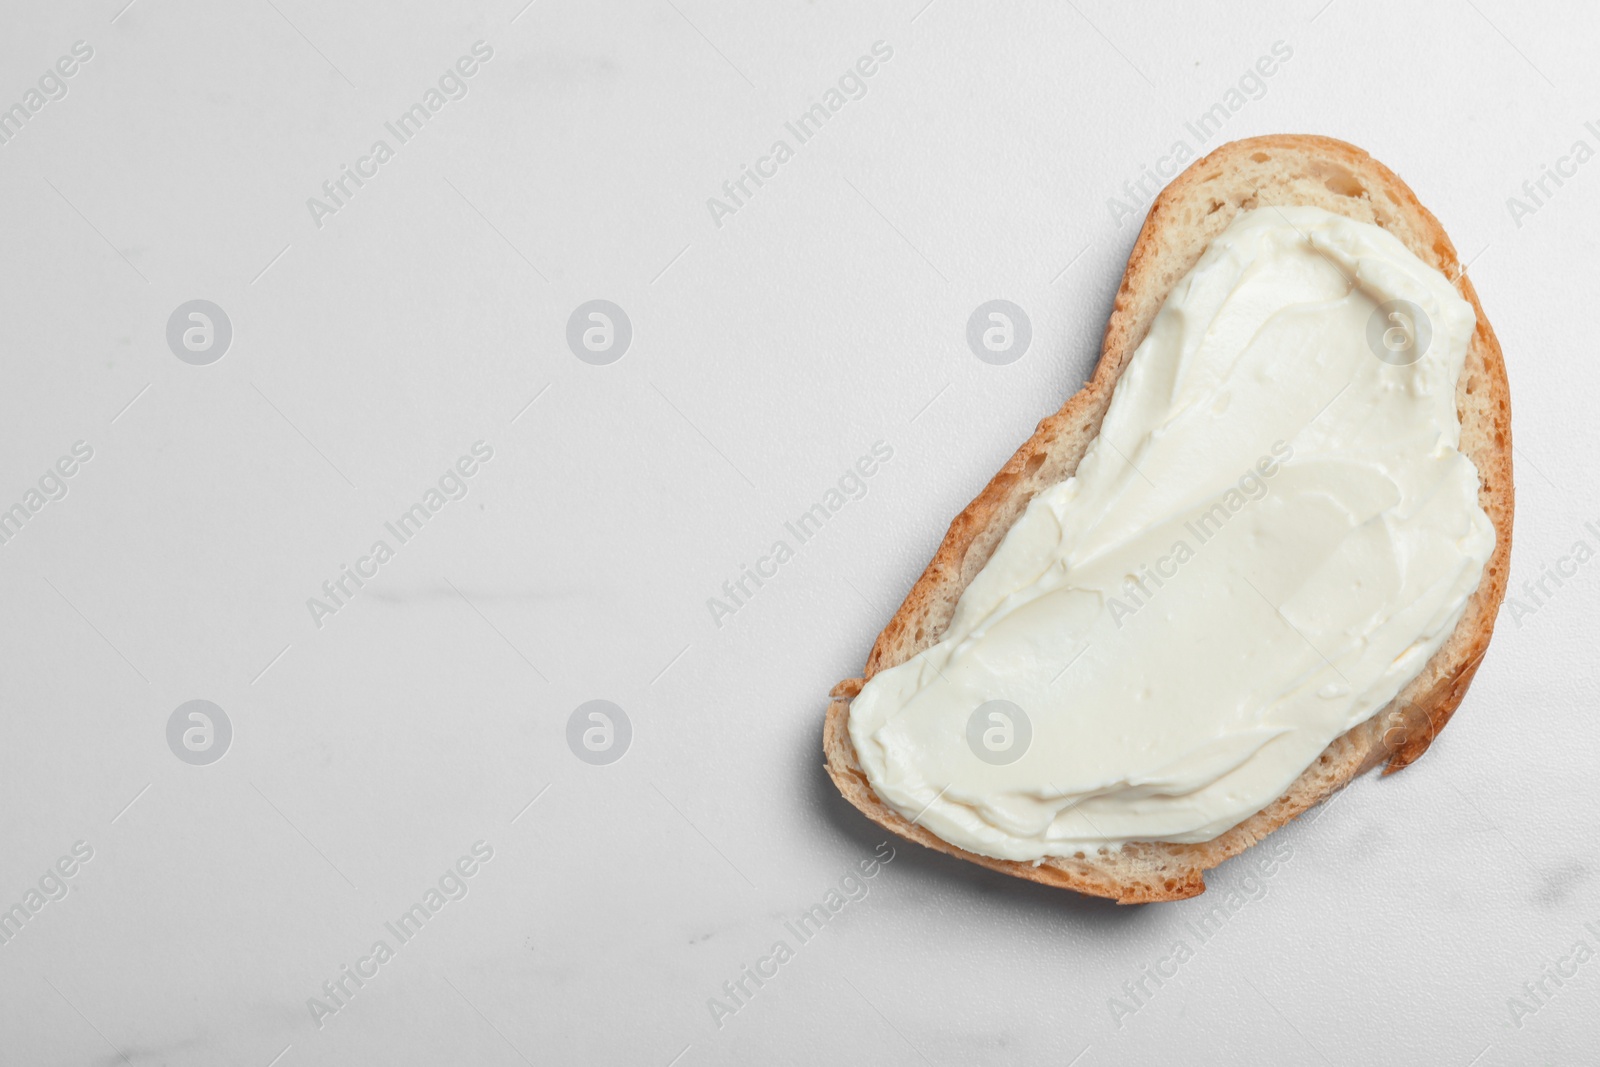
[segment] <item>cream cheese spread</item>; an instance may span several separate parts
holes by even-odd
[[[848,729],[874,791],[896,811],[966,850],[1026,862],[1141,841],[1209,841],[1277,799],[1335,738],[1383,709],[1452,633],[1492,551],[1496,532],[1478,502],[1479,474],[1459,448],[1456,390],[1476,317],[1446,279],[1383,229],[1308,206],[1257,209],[1238,216],[1170,293],[1115,388],[1103,425],[1072,477],[1036,495],[964,593],[940,642],[908,662],[876,674],[852,701]]]

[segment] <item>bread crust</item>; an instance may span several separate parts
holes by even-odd
[[[1129,904],[1184,899],[1205,891],[1204,871],[1241,852],[1381,762],[1391,774],[1418,759],[1454,714],[1486,652],[1507,583],[1514,505],[1509,389],[1500,345],[1443,227],[1394,173],[1353,144],[1315,135],[1271,135],[1227,143],[1189,166],[1154,201],[1132,251],[1107,325],[1099,361],[1089,382],[1048,417],[953,522],[936,554],[874,644],[862,674],[833,688],[823,730],[827,770],[844,797],[873,821],[907,839],[1006,874]],[[1333,741],[1282,797],[1212,841],[1197,844],[1133,843],[1123,848],[1029,863],[983,857],[953,845],[887,807],[871,788],[848,733],[849,702],[875,673],[906,661],[936,642],[950,621],[956,601],[1036,493],[1071,476],[1100,427],[1116,383],[1174,283],[1187,273],[1213,238],[1244,209],[1310,203],[1388,229],[1421,259],[1443,272],[1475,310],[1477,323],[1456,393],[1462,449],[1480,472],[1479,500],[1497,532],[1494,550],[1454,632],[1387,709]]]

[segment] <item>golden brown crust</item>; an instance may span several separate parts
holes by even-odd
[[[1499,343],[1443,229],[1398,177],[1362,150],[1340,141],[1312,135],[1273,135],[1225,144],[1186,169],[1155,200],[1134,246],[1104,336],[1100,360],[1090,381],[1037,429],[953,523],[935,556],[873,645],[863,676],[836,685],[823,729],[828,771],[843,795],[872,820],[905,838],[1001,872],[1126,903],[1183,899],[1205,891],[1203,872],[1247,848],[1381,761],[1389,774],[1418,759],[1457,709],[1487,648],[1507,582],[1514,506],[1508,382]],[[1236,214],[1251,207],[1311,203],[1389,229],[1423,260],[1446,274],[1477,313],[1477,326],[1456,394],[1462,429],[1461,446],[1480,473],[1480,502],[1497,530],[1495,549],[1455,631],[1390,708],[1335,740],[1284,796],[1212,841],[1198,844],[1138,843],[1092,856],[1048,859],[1038,864],[991,859],[964,851],[900,816],[875,796],[858,761],[847,728],[849,705],[865,680],[933,645],[949,621],[957,599],[1035,493],[1070,476],[1099,427],[1118,379],[1169,290]]]

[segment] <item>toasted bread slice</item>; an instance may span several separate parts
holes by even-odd
[[[1395,174],[1355,146],[1316,135],[1273,135],[1232,142],[1192,164],[1156,198],[1132,251],[1104,336],[1101,356],[1091,380],[1038,428],[971,504],[956,517],[932,561],[875,642],[862,676],[835,686],[823,729],[828,771],[843,795],[872,820],[900,836],[1006,874],[1132,904],[1186,898],[1205,891],[1203,872],[1242,851],[1381,762],[1389,774],[1416,761],[1455,712],[1486,651],[1506,585],[1512,540],[1513,495],[1509,392],[1501,349],[1445,230]],[[1455,396],[1462,430],[1459,447],[1480,472],[1479,500],[1497,532],[1494,550],[1458,625],[1421,672],[1384,711],[1336,739],[1279,799],[1212,841],[1192,844],[1144,843],[1033,863],[993,859],[958,848],[892,810],[872,790],[847,730],[851,700],[876,672],[903,663],[935,643],[951,620],[957,601],[1035,494],[1070,477],[1098,431],[1118,380],[1173,286],[1193,267],[1211,241],[1243,210],[1274,205],[1311,205],[1385,228],[1425,262],[1444,273],[1476,311],[1477,323]]]

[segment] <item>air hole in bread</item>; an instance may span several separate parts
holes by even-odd
[[[1241,210],[1246,211],[1252,210],[1256,208],[1258,204],[1257,198],[1253,195],[1240,201],[1239,205]]]
[[[1269,161],[1270,157],[1267,153],[1261,152],[1255,152],[1250,157],[1254,162],[1261,163],[1265,163]]]
[[[1355,198],[1362,197],[1367,190],[1351,171],[1344,167],[1334,163],[1322,162],[1313,165],[1312,172],[1322,183],[1330,191],[1338,195]]]
[[[1207,214],[1208,216],[1214,214],[1224,206],[1222,201],[1212,200]]]
[[[1031,476],[1036,473],[1044,464],[1046,456],[1042,451],[1033,455],[1027,460],[1024,466],[1024,473]]]
[[[1331,191],[1338,195],[1354,198],[1359,198],[1365,194],[1365,187],[1352,175],[1348,173],[1327,178],[1323,184]]]

